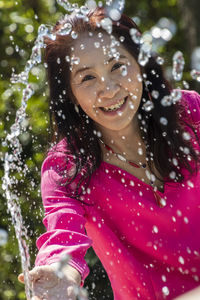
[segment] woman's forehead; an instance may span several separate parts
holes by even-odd
[[[94,64],[96,60],[101,60],[105,63],[109,61],[110,58],[119,56],[121,54],[128,55],[128,52],[122,44],[114,36],[110,36],[110,35],[106,33],[101,32],[99,33],[84,33],[79,36],[78,37],[74,44],[74,47],[72,48],[71,55],[79,58],[80,63],[89,62],[93,62]]]

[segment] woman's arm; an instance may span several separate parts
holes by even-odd
[[[87,236],[85,232],[85,211],[82,203],[70,196],[71,191],[69,186],[65,184],[67,175],[71,170],[72,163],[68,159],[69,165],[67,162],[66,153],[58,151],[51,151],[43,163],[41,175],[41,184],[42,198],[45,211],[45,216],[43,222],[47,231],[38,238],[37,245],[39,251],[36,258],[35,266],[30,272],[30,279],[34,294],[34,300],[46,299],[51,300],[59,299],[60,300],[75,300],[76,296],[74,291],[74,287],[80,286],[83,282],[89,271],[88,267],[84,259],[85,253],[91,244],[91,240]],[[59,277],[60,273],[56,272],[59,261],[68,255],[70,258],[66,265],[62,269],[64,276]],[[25,277],[21,273],[18,278],[22,283]],[[75,185],[73,181],[71,188]]]
[[[91,241],[87,236],[85,232],[85,212],[83,204],[79,201],[69,196],[74,183],[73,181],[71,188],[65,184],[67,173],[71,171],[72,162],[67,164],[66,155],[64,152],[55,152],[55,151],[48,155],[43,164],[42,169],[42,179],[41,184],[42,198],[45,211],[45,216],[43,222],[47,230],[43,235],[41,235],[37,241],[37,246],[39,250],[36,260],[36,266],[51,264],[59,261],[64,255],[70,255],[71,258],[68,264],[75,268],[81,274],[83,281],[88,274],[89,270],[84,258],[87,250],[91,245]]]

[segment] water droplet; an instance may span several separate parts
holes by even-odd
[[[109,16],[112,20],[117,21],[121,18],[121,14],[118,9],[114,8],[113,8],[109,10]]]
[[[143,151],[142,148],[138,148],[138,153],[139,155],[143,155]]]
[[[156,59],[157,64],[162,65],[164,64],[164,59],[162,57],[158,56]]]
[[[80,59],[81,58],[77,57],[72,56],[71,61],[72,66],[73,64],[78,65],[80,63]]]
[[[148,179],[150,180],[151,178],[151,173],[147,170],[145,170],[145,173]]]
[[[139,82],[142,82],[143,80],[141,75],[139,74],[137,74],[137,78]]]
[[[67,1],[59,0],[57,0],[57,3],[65,9],[65,10],[71,12],[69,11],[73,11],[73,8],[75,8],[76,6],[77,9],[77,4],[75,7],[74,3],[73,6]]]
[[[94,44],[95,48],[99,48],[100,47],[100,43],[99,42],[95,42]]]
[[[164,96],[161,101],[161,103],[164,107],[171,106],[172,102],[172,99],[170,95],[166,95],[168,96]]]
[[[100,23],[102,28],[108,32],[108,34],[111,34],[112,32],[112,22],[110,18],[106,18],[102,19]]]
[[[187,185],[192,188],[194,188],[194,186],[193,181],[192,183],[189,179],[187,182]]]
[[[163,198],[161,198],[160,203],[162,207],[165,207],[167,204],[165,199]]]
[[[180,100],[181,100],[182,96],[182,94],[181,90],[175,89],[173,89],[170,94],[170,95],[172,99],[172,103],[175,104]]]
[[[151,93],[151,94],[154,99],[158,99],[159,95],[159,92],[155,90],[154,89]]]
[[[86,6],[90,9],[88,10],[94,10],[97,6],[96,1],[94,0],[87,0],[86,2]]]
[[[135,28],[131,28],[129,31],[129,32],[134,43],[138,44],[142,44],[143,42],[141,33]]]
[[[158,233],[158,228],[155,224],[153,227],[153,231],[154,233]]]
[[[176,158],[172,158],[172,163],[176,166],[178,166],[178,160]]]
[[[162,289],[162,293],[166,296],[168,296],[170,292],[169,293],[169,288],[166,286],[165,285]]]
[[[143,106],[143,108],[146,112],[150,112],[154,107],[154,106],[153,102],[149,100],[150,101],[145,102]]]
[[[81,44],[80,47],[81,50],[84,50],[85,48],[84,44]]]
[[[122,76],[124,77],[127,76],[127,72],[128,74],[127,70],[127,66],[123,65],[120,67],[120,68]]]
[[[180,257],[179,255],[178,260],[181,264],[184,264],[185,262],[184,258],[181,256]]]
[[[123,113],[120,111],[119,111],[116,113],[120,116],[122,116]]]
[[[78,35],[79,34],[74,31],[71,32],[71,36],[73,39],[77,39]]]
[[[191,137],[189,133],[187,132],[183,132],[183,136],[182,134],[184,140],[188,140],[187,141],[191,139]]]
[[[72,25],[69,23],[65,23],[62,28],[60,28],[57,32],[58,35],[69,35],[72,29]]]
[[[140,52],[138,58],[138,63],[142,66],[144,66],[148,63],[149,59],[150,55],[151,57],[150,51],[151,53],[151,44],[146,42],[145,43],[144,42],[140,48]]]
[[[161,117],[160,119],[160,123],[165,126],[168,124],[168,120],[164,117]]]
[[[183,55],[184,54],[180,51],[179,51],[175,52],[175,53],[173,57],[173,66],[172,73],[174,80],[179,81],[182,79],[183,72],[184,68],[185,62]]]
[[[176,177],[176,173],[173,171],[172,170],[169,174],[169,176],[171,179],[175,179]]]
[[[49,30],[48,27],[43,24],[41,24],[38,29],[38,35],[47,35]]]
[[[99,32],[98,35],[99,38],[102,38],[103,37],[103,33],[101,32]]]
[[[0,246],[3,246],[7,243],[8,239],[8,234],[6,230],[2,229],[0,229]]]
[[[198,80],[196,81],[200,82],[200,70],[197,70],[193,69],[190,73],[192,78],[195,80]]]
[[[89,13],[89,8],[88,8],[88,5],[85,6],[81,6],[80,10],[83,15],[87,15]],[[87,3],[88,4],[88,3]]]
[[[121,41],[119,42],[124,42],[125,38],[124,36],[120,36],[119,40]]]
[[[186,147],[184,147],[183,151],[185,154],[189,154],[190,153],[190,149]]]
[[[189,89],[190,87],[188,82],[184,80],[182,81],[184,82],[182,82],[185,89]]]

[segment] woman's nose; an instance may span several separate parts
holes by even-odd
[[[106,98],[112,98],[118,93],[120,89],[120,85],[116,82],[112,80],[108,79],[107,81],[105,78],[101,78],[101,82],[100,86],[101,86],[99,94],[100,99],[101,98],[105,97]]]

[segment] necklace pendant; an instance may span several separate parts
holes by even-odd
[[[116,154],[117,158],[121,160],[122,161],[126,162],[127,161],[126,158],[119,154]]]

